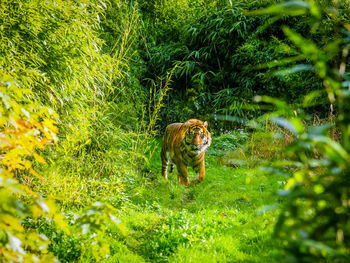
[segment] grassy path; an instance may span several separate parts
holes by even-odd
[[[125,250],[119,252],[119,256],[109,259],[108,262],[247,262],[274,262],[274,255],[278,246],[271,236],[278,211],[259,212],[263,206],[270,205],[278,201],[275,193],[281,186],[283,178],[269,175],[257,175],[253,169],[243,168],[234,168],[218,165],[215,156],[207,156],[206,163],[206,178],[202,183],[194,187],[184,187],[176,182],[176,169],[169,177],[169,182],[160,177],[160,159],[157,151],[151,163],[152,177],[143,180],[143,184],[135,189],[130,189],[130,195],[131,205],[121,210],[120,219],[126,223],[127,236],[117,241],[123,244]]]

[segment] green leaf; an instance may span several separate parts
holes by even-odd
[[[320,100],[323,97],[320,97],[326,95],[326,90],[324,89],[318,89],[320,90],[315,90],[311,92],[306,95],[305,96],[303,100],[302,106],[305,108],[310,107],[321,104],[324,101]]]
[[[322,143],[328,146],[328,149],[332,152],[336,153],[335,159],[336,157],[340,157],[344,160],[342,161],[348,161],[350,160],[349,155],[346,151],[342,146],[341,144],[337,142],[326,136],[318,135],[309,135],[309,137],[312,141],[314,143]],[[340,161],[339,159],[338,162]]]
[[[312,60],[317,62],[321,59],[325,59],[323,53],[312,40],[304,38],[303,36],[298,33],[294,31],[288,27],[284,26],[282,28],[287,37],[299,48],[306,57],[312,59]]]
[[[287,1],[282,3],[269,6],[267,8],[254,11],[247,12],[248,15],[269,15],[267,14],[274,15],[287,15],[296,16],[303,15],[307,13],[308,13],[308,9],[310,8],[310,4],[308,2],[302,1]]]
[[[286,119],[281,117],[273,117],[272,116],[271,121],[279,126],[284,128],[288,130],[294,134],[294,135],[298,135],[299,133],[298,128],[300,129],[300,127],[294,127],[296,126],[293,123]]]

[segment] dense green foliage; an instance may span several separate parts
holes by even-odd
[[[349,85],[350,79],[348,54],[350,46],[349,2],[326,0],[289,1],[269,0],[154,0],[150,1],[98,0],[65,1],[61,0],[5,0],[0,2],[0,226],[0,262],[169,262],[348,262],[350,257],[349,164],[350,154]],[[207,178],[197,187],[185,188],[177,184],[175,175],[167,182],[160,178],[159,135],[168,123],[184,121],[190,118],[208,120],[213,139],[206,158]]]
[[[287,151],[290,161],[287,165],[291,168],[286,171],[281,162],[276,164],[290,174],[285,190],[279,193],[286,199],[275,230],[276,234],[283,240],[288,259],[293,262],[348,262],[350,258],[349,248],[350,220],[349,199],[350,201],[349,174],[350,147],[349,140],[350,123],[348,118],[349,104],[349,86],[347,69],[349,65],[347,58],[350,45],[350,31],[349,24],[345,24],[347,31],[343,29],[344,25],[342,19],[335,19],[333,32],[339,32],[338,38],[332,39],[326,43],[316,44],[310,36],[306,38],[288,27],[283,28],[285,33],[298,49],[299,54],[310,62],[314,70],[323,81],[330,102],[337,106],[336,125],[340,134],[340,139],[334,136],[335,124],[333,120],[329,123],[315,127],[308,127],[302,122],[308,118],[300,109],[298,115],[293,114],[293,109],[281,101],[262,98],[265,102],[274,103],[277,107],[278,111],[267,116],[296,136],[294,142],[288,146]],[[334,10],[315,2],[310,2],[309,6],[295,6],[293,11],[303,15],[309,8],[314,19],[311,24],[316,26],[321,30],[324,26],[320,21],[324,17],[333,15]],[[308,108],[320,94],[314,93],[308,95],[305,99],[303,105]],[[276,10],[289,14],[289,9],[283,10],[278,6],[274,6]],[[349,6],[339,5],[339,13],[345,7],[348,11]],[[267,8],[267,13],[276,11]]]
[[[32,155],[33,149],[39,148],[49,165],[45,167],[38,165],[33,166],[44,178],[31,171],[31,176],[27,171],[15,173],[17,179],[42,196],[57,202],[60,208],[88,207],[98,200],[113,199],[120,195],[124,189],[121,174],[132,173],[132,164],[135,160],[129,157],[132,150],[137,154],[138,143],[136,134],[122,130],[121,125],[125,126],[141,113],[143,96],[136,77],[128,75],[131,70],[128,61],[135,51],[131,49],[136,20],[131,9],[129,13],[124,12],[127,8],[122,2],[116,1],[106,4],[100,1],[82,1],[76,2],[31,0],[33,1],[1,1],[1,29],[0,60],[2,96],[1,128],[2,140],[2,154],[6,153],[1,165],[9,167],[6,156],[14,163],[13,151],[20,151],[19,156]],[[11,230],[11,225],[2,224],[2,255],[10,260],[13,252],[32,252],[24,258],[19,254],[14,260],[27,262],[38,257],[37,247],[45,248],[39,243],[35,246],[30,243],[38,239],[30,230],[24,239],[18,230],[15,236]],[[48,140],[53,140],[45,134],[52,131],[53,126],[45,116],[54,112],[58,113],[59,143],[44,150],[41,144],[45,145],[43,136],[34,131],[38,144],[28,136],[31,132],[16,124],[23,118],[25,123],[21,125],[28,129],[28,124],[35,115],[37,122],[43,120],[42,129]],[[102,212],[101,218],[87,218],[79,224],[86,233],[97,233],[106,230],[85,227],[93,224],[96,220],[99,224],[106,220],[113,219],[108,209],[96,208],[96,213]],[[74,258],[80,258],[82,254],[92,253],[92,257],[98,259],[108,254],[109,248],[104,245],[97,249],[83,249],[82,245]],[[43,208],[43,212],[38,212],[36,206],[31,205],[22,212],[16,208],[19,204],[15,206],[20,221],[27,215],[53,217]],[[124,23],[122,30],[108,31],[108,25],[117,21],[108,20],[109,17],[117,17]],[[13,177],[2,169],[4,193],[17,192],[5,184],[7,177]],[[13,140],[14,133],[17,137],[17,146],[6,151],[7,141]],[[84,246],[101,243],[95,238],[87,238]],[[108,43],[112,37],[116,44],[112,52],[112,47],[104,49],[104,43]],[[45,111],[40,111],[39,104],[51,107]],[[9,124],[14,127],[14,132],[7,132]],[[10,242],[10,252],[7,252],[6,242]],[[46,163],[42,158],[37,157],[38,163]],[[54,246],[49,246],[49,251],[55,252]],[[40,123],[33,123],[33,128],[39,127]],[[79,233],[66,227],[65,231]],[[83,218],[84,212],[80,212],[78,216]],[[2,212],[6,213],[7,209],[4,205]],[[64,224],[57,224],[60,229]],[[49,259],[42,257],[43,262]],[[137,127],[133,124],[129,129]],[[29,163],[25,168],[30,169]],[[26,99],[19,99],[23,95]],[[11,116],[8,112],[15,112]],[[130,27],[128,31],[126,25]],[[61,257],[59,253],[55,255]]]
[[[314,90],[322,89],[322,81],[306,66],[297,66],[296,62],[306,58],[296,56],[297,52],[279,26],[285,24],[290,26],[300,33],[308,33],[322,45],[331,40],[333,19],[325,19],[320,22],[326,25],[315,28],[311,28],[307,15],[301,19],[281,15],[275,18],[268,16],[260,17],[249,15],[248,10],[253,10],[269,5],[272,1],[231,1],[227,4],[217,1],[211,1],[209,5],[204,1],[175,1],[164,1],[160,4],[155,4],[150,23],[148,19],[145,28],[153,33],[145,41],[147,69],[146,73],[147,79],[146,86],[150,79],[163,75],[175,65],[179,65],[173,80],[173,91],[168,99],[166,108],[162,116],[163,124],[192,116],[200,116],[204,119],[211,118],[212,114],[230,116],[245,117],[258,116],[255,112],[245,110],[255,95],[267,95],[286,99],[291,103],[301,103],[301,97]],[[318,106],[323,115],[327,114],[327,107]],[[284,63],[275,64],[278,59]],[[291,64],[296,66],[290,69]]]

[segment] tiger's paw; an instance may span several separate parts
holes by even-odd
[[[188,179],[189,178],[184,178],[180,176],[178,178],[178,182],[183,185],[188,186],[190,185],[190,183]]]
[[[196,177],[191,183],[191,185],[196,185],[200,184],[203,180],[205,178]]]

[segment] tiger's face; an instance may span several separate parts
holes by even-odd
[[[211,142],[211,137],[209,132],[207,129],[208,125],[206,121],[204,122],[197,120],[190,120],[185,123],[186,126],[187,124],[187,129],[184,138],[185,142],[187,146],[187,150],[191,152],[195,152],[199,154],[199,153],[204,151],[210,146]]]

